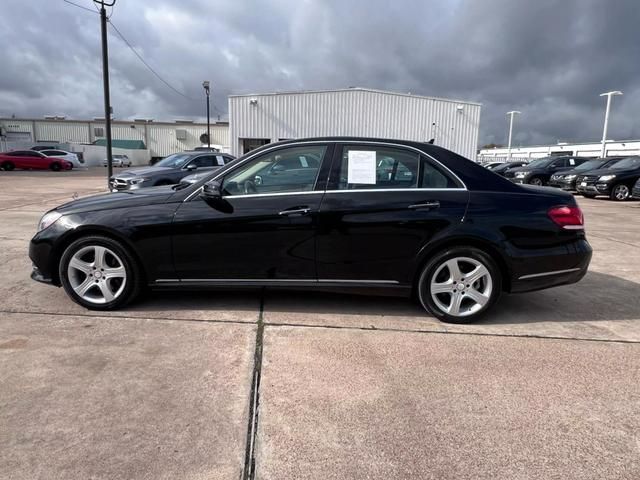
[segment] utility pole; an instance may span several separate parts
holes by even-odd
[[[109,180],[113,173],[112,156],[111,118],[110,92],[109,83],[108,56],[107,31],[107,19],[105,5],[111,7],[115,4],[115,0],[111,0],[110,3],[103,0],[93,0],[96,4],[101,6],[100,13],[101,27],[102,49],[103,79],[104,97],[106,140],[107,167],[107,183],[109,189]]]
[[[206,108],[207,118],[207,140],[208,148],[211,149],[210,126],[210,81],[204,81],[202,85],[205,91],[207,102]]]
[[[520,111],[511,111],[506,114],[510,116],[509,136],[508,139],[508,157],[507,161],[510,162],[512,157],[511,149],[512,145],[512,134],[513,130],[514,116],[521,113]]]
[[[603,93],[602,92],[601,97],[606,96],[607,100],[605,116],[603,132],[602,144],[601,149],[601,158],[604,158],[606,155],[606,144],[608,127],[610,111],[611,106],[612,96],[617,95],[623,95],[622,91],[613,91],[609,92]]]

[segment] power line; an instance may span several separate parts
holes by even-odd
[[[66,3],[74,6],[84,10],[88,11],[92,13],[100,13],[84,6],[77,4],[69,0],[62,0]]]
[[[177,94],[191,101],[195,101],[196,100],[186,95],[174,87],[167,81],[147,63],[144,59],[124,36],[110,19],[109,23],[117,34],[125,43],[138,58],[157,78],[169,88]]]

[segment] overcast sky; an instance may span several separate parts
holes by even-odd
[[[178,95],[153,76],[111,29],[109,36],[112,102],[116,118],[178,119],[205,116],[201,81],[208,78],[213,84],[214,115],[227,113],[227,94],[357,86],[482,102],[480,143],[506,143],[508,124],[505,112],[515,109],[524,112],[517,120],[514,143],[523,145],[561,141],[600,141],[605,101],[597,95],[607,90],[622,90],[625,96],[614,98],[609,138],[618,139],[640,138],[640,7],[635,0],[153,0],[117,0],[111,20],[153,68],[188,99]],[[51,113],[76,118],[103,116],[99,16],[58,0],[1,0],[0,5],[0,116],[39,117]],[[93,10],[90,0],[72,0]]]

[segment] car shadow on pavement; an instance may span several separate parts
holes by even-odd
[[[591,271],[579,283],[545,290],[521,294],[504,294],[491,312],[477,322],[479,324],[504,324],[548,322],[607,321],[640,319],[640,284],[614,276]],[[417,320],[429,317],[415,299],[401,298],[307,291],[299,292],[267,290],[265,305],[265,314],[269,319],[280,316],[284,319],[309,315],[340,316],[402,317],[410,322],[412,318]]]

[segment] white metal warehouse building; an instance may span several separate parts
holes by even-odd
[[[27,148],[31,145],[40,143],[88,145],[105,138],[105,121],[100,119],[88,120],[71,120],[59,117],[40,119],[26,119],[0,118],[0,152],[8,149]],[[112,139],[117,140],[135,140],[143,142],[151,157],[163,157],[173,153],[188,150],[201,146],[200,136],[207,131],[206,123],[196,123],[186,120],[177,120],[173,122],[158,122],[146,119],[128,120],[112,120]],[[221,146],[223,150],[228,150],[229,126],[227,122],[211,123],[211,144]]]
[[[426,142],[433,138],[435,143],[471,159],[476,158],[481,105],[477,103],[413,95],[361,88],[347,88],[349,89],[259,94],[235,95],[229,96],[230,145],[231,153],[237,156],[265,144],[287,139],[322,136],[357,136],[399,139]]]

